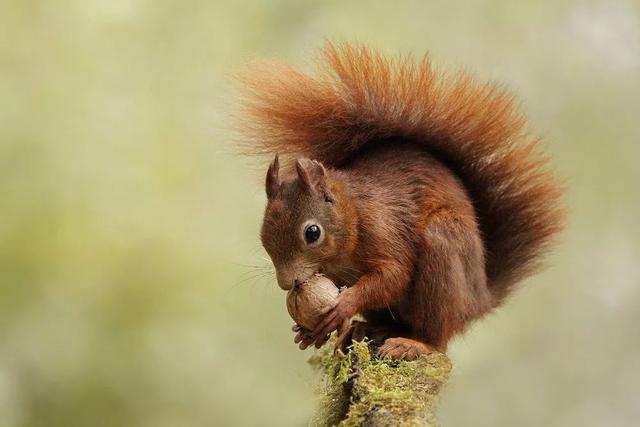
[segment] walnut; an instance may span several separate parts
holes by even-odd
[[[288,312],[297,324],[308,330],[313,330],[321,319],[323,314],[334,305],[339,294],[339,290],[331,280],[320,274],[316,274],[305,282],[295,287],[288,292],[286,301]]]

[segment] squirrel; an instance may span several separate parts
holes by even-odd
[[[266,174],[266,205],[260,240],[275,266],[278,285],[287,291],[316,273],[323,274],[344,289],[313,332],[294,325],[295,341],[302,348],[322,346],[333,331],[344,332],[353,316],[359,313],[383,335],[377,355],[410,361],[433,350],[445,352],[449,341],[479,318],[503,303],[516,284],[539,269],[541,260],[563,227],[565,213],[560,203],[564,187],[551,170],[537,138],[528,136],[525,119],[511,95],[498,84],[479,84],[466,73],[445,73],[433,67],[427,54],[421,61],[408,56],[390,58],[364,46],[326,44],[320,51],[319,73],[314,77],[278,63],[255,64],[239,75],[245,91],[242,100],[246,149],[253,153],[276,155]],[[280,168],[281,158],[287,157],[286,167]]]

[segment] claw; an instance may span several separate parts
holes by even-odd
[[[321,339],[316,341],[315,346],[318,350],[320,348],[329,340],[330,336],[331,335],[326,335],[325,337]]]

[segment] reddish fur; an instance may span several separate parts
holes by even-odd
[[[256,66],[242,78],[250,92],[245,104],[253,121],[247,130],[252,151],[276,153],[290,157],[307,156],[325,165],[323,186],[335,196],[339,223],[333,249],[326,249],[315,265],[333,279],[351,286],[342,303],[341,314],[364,310],[369,319],[407,330],[404,335],[444,350],[450,338],[471,322],[500,303],[516,282],[532,273],[562,225],[563,215],[558,203],[561,190],[535,140],[523,133],[524,120],[510,96],[494,85],[477,85],[465,74],[445,75],[434,70],[427,57],[417,63],[408,58],[392,60],[362,47],[328,45],[323,51],[319,77],[314,78],[282,65]],[[274,218],[272,204],[300,208],[299,178],[283,183],[283,195],[270,197],[263,228],[263,241],[278,270],[278,260],[295,249],[276,235],[291,233],[290,224]]]

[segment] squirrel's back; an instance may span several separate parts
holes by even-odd
[[[281,64],[255,64],[241,77],[247,88],[245,106],[254,124],[246,130],[250,138],[248,148],[253,152],[308,157],[322,161],[328,167],[341,168],[374,143],[391,143],[402,140],[418,144],[449,167],[462,181],[474,205],[485,247],[487,280],[497,299],[504,297],[511,286],[530,273],[539,265],[541,256],[562,227],[564,216],[559,204],[561,185],[548,168],[547,159],[540,150],[538,139],[529,137],[524,129],[525,119],[517,109],[512,97],[496,85],[476,83],[465,73],[446,74],[433,69],[427,56],[417,62],[408,57],[393,60],[364,47],[327,45],[322,51],[318,76],[313,77]]]

